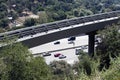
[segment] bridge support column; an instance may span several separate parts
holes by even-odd
[[[94,43],[95,39],[95,32],[92,32],[88,33],[89,38],[88,45],[88,52],[89,56],[92,56],[90,57],[94,56],[94,49],[95,41]]]

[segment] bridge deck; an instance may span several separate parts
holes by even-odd
[[[64,38],[71,36],[77,35],[79,34],[83,34],[87,33],[101,29],[102,29],[107,25],[114,23],[117,23],[118,22],[120,17],[119,18],[120,11],[114,11],[116,12],[112,12],[106,13],[98,14],[82,17],[75,18],[71,19],[67,19],[63,20],[50,23],[43,24],[35,26],[25,28],[16,30],[3,33],[0,33],[0,39],[3,39],[5,35],[10,38],[15,35],[16,37],[17,35],[20,39],[17,41],[22,41],[22,43],[23,43],[29,47],[31,47],[46,43],[56,40]]]
[[[0,33],[0,39],[4,38],[4,34],[5,35],[9,37],[10,37],[10,35],[18,34],[16,35],[21,38],[22,37],[32,35],[38,33],[45,32],[56,29],[61,28],[68,27],[74,25],[80,24],[88,22],[97,21],[95,20],[100,20],[108,18],[117,17],[120,15],[120,11],[114,11],[112,12],[104,13],[92,15],[87,16],[83,17],[78,17],[70,19],[67,19],[59,21],[48,23],[34,26],[20,29],[16,30],[3,33]]]

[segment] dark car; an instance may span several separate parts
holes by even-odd
[[[54,45],[60,44],[60,41],[56,41],[55,43],[54,41]]]
[[[76,40],[76,37],[73,36],[69,38],[68,41],[72,41]]]
[[[52,55],[48,52],[45,52],[42,54],[44,58],[46,56],[50,56]]]
[[[53,57],[58,57],[62,54],[58,53],[53,55],[55,56]]]

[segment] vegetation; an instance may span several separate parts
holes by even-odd
[[[107,12],[111,11],[120,10],[120,1],[118,0],[0,0],[0,28],[5,28],[6,30],[6,27],[10,26],[10,22],[11,23],[17,22],[15,21],[20,18],[18,17],[25,17],[29,15],[30,14],[34,14],[39,15],[39,19],[34,21],[38,24],[39,24],[53,21],[60,20],[68,18],[84,16],[93,14]],[[33,26],[31,25],[26,25],[29,26]],[[23,22],[25,24],[26,24],[26,20],[25,23]],[[18,22],[20,20],[16,21]],[[25,27],[27,26],[25,25],[24,25]],[[35,25],[34,23],[33,25]]]
[[[51,77],[50,75],[50,71],[43,58],[41,57],[34,58],[28,50],[26,46],[25,48],[22,44],[18,43],[16,44],[10,44],[10,45],[3,48],[0,52],[1,53],[0,56],[0,80],[48,80],[52,79],[49,77]]]
[[[67,63],[64,61],[54,61],[49,64],[51,65],[47,65],[42,57],[33,57],[33,55],[28,51],[27,47],[24,46],[20,43],[13,44],[14,41],[5,39],[4,42],[6,41],[7,45],[9,42],[9,45],[5,47],[0,50],[0,79],[3,80],[119,80],[120,78],[120,54],[119,56],[120,50],[120,45],[119,47],[120,41],[120,33],[118,30],[119,24],[117,25],[112,25],[113,27],[108,26],[106,29],[98,32],[100,37],[102,41],[99,44],[98,42],[98,46],[96,50],[96,53],[92,58],[87,54],[82,51],[81,50],[79,58],[79,62],[77,62],[73,65],[71,65]]]
[[[107,26],[106,29],[103,30],[98,32],[99,34],[99,39],[100,37],[102,41],[99,43],[98,44],[96,51],[96,53],[92,58],[87,55],[86,53],[82,52],[80,54],[79,58],[79,62],[77,62],[72,66],[71,67],[72,67],[73,77],[74,79],[73,80],[118,80],[120,79],[119,75],[120,77],[120,45],[119,47],[120,41],[120,36],[119,27],[120,25],[119,24],[117,25]],[[56,79],[60,80],[58,78],[62,79],[64,77],[59,77]],[[72,79],[66,78],[64,78],[64,80],[67,79],[67,80],[71,80]],[[56,71],[58,69],[56,69],[53,67]],[[60,68],[60,64],[59,67],[57,68]],[[68,68],[70,69],[72,68]]]
[[[119,25],[112,25],[112,29],[110,26],[106,27],[108,28],[104,30],[100,32],[99,31],[99,36],[102,40],[102,42],[98,44],[97,48],[97,52],[96,50],[98,56],[101,58],[101,60],[100,58],[101,64],[100,63],[101,67],[100,65],[101,69],[104,67],[109,68],[110,62],[110,57],[114,58],[118,56],[119,56],[120,52],[120,45],[117,44],[120,44],[120,32],[118,31],[119,29]]]
[[[35,19],[31,18],[27,19],[26,19],[24,23],[25,24],[23,25],[27,27],[35,25],[36,22]]]
[[[64,79],[70,80],[74,80],[75,78],[74,79],[72,68],[67,62],[63,61],[54,61],[50,63],[50,67],[53,75],[52,80],[66,80]]]
[[[120,24],[116,24],[118,25],[107,26],[104,30],[98,32],[99,37],[102,41],[97,44],[95,55],[92,58],[82,51],[80,54],[79,58],[79,62],[77,62],[73,65],[71,65],[64,61],[54,61],[49,64],[51,65],[47,65],[43,57],[35,57],[29,52],[27,47],[24,46],[20,43],[13,44],[13,39],[9,40],[6,38],[7,39],[3,41],[0,44],[8,44],[8,46],[3,47],[0,51],[0,80],[120,80],[120,31],[118,31],[120,26]],[[93,14],[111,11],[120,10],[120,1],[118,0],[20,0],[0,0],[0,32],[2,32],[6,31],[8,25],[13,22],[20,17],[27,16],[28,14],[27,15],[28,11],[30,13],[39,15],[38,19],[29,18],[24,21],[24,27],[27,27],[48,22],[65,19],[68,18],[84,16]]]

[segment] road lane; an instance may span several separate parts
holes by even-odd
[[[76,44],[68,44],[68,38],[63,39],[59,40],[56,41],[60,41],[60,44],[54,45],[54,42],[57,42],[55,41],[49,43],[46,43],[46,44],[34,47],[29,49],[32,53],[33,54],[45,52],[57,50],[62,49],[74,47],[78,46],[87,45],[88,45],[88,36],[79,36],[75,38],[77,39],[73,42]],[[47,64],[51,64],[49,63],[55,60],[58,61],[60,60],[63,60],[68,61],[66,62],[72,64],[76,61],[78,61],[78,57],[79,56],[75,55],[75,51],[76,47],[75,49],[70,49],[54,52],[50,53],[53,55],[44,57]],[[66,56],[66,58],[62,59],[57,58],[59,57],[54,57],[54,53],[55,54],[58,53],[62,54]],[[88,49],[84,50],[87,51],[87,50]]]
[[[73,42],[76,44],[68,44],[68,38],[63,39],[59,40],[56,41],[60,41],[60,44],[54,45],[54,42],[57,42],[55,41],[48,43],[47,43],[43,45],[38,46],[31,48],[30,47],[30,52],[31,50],[33,54],[45,52],[57,50],[62,49],[73,47],[78,46],[84,45],[88,45],[88,36],[79,36],[81,37],[76,37],[76,40]]]

